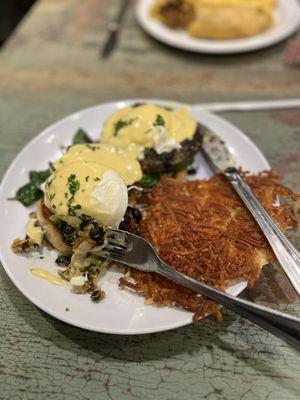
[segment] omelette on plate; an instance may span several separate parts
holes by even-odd
[[[191,36],[198,38],[221,40],[231,39],[235,39],[254,36],[271,28],[274,23],[274,7],[276,4],[276,0],[156,0],[151,11],[152,15],[166,25],[174,29],[182,28],[187,30]]]

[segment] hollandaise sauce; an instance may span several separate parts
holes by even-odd
[[[139,163],[135,158],[135,154],[128,149],[115,147],[108,144],[97,143],[95,144],[80,144],[72,146],[69,149],[54,165],[55,170],[60,170],[67,164],[82,161],[88,163],[98,164],[107,169],[112,169],[123,179],[127,186],[139,181],[142,177],[142,171]]]
[[[54,214],[69,224],[74,227],[78,227],[85,217],[91,217],[104,226],[117,227],[123,219],[128,203],[128,197],[127,188],[125,182],[115,171],[95,162],[79,161],[66,163],[53,172],[45,183],[44,196],[44,201],[46,206]]]
[[[43,269],[37,268],[31,268],[30,271],[36,277],[44,279],[51,283],[56,285],[63,286],[65,285],[65,281],[61,278],[52,274],[47,271]]]
[[[147,148],[155,148],[155,142],[154,138],[157,133],[157,128],[159,128],[163,136],[174,146],[169,149],[178,148],[177,144],[187,139],[191,139],[194,135],[196,130],[196,121],[190,115],[187,109],[176,110],[166,109],[153,104],[146,104],[138,106],[122,108],[114,113],[106,122],[101,136],[100,141],[122,149],[126,149],[132,153],[138,158],[142,158],[144,149]]]

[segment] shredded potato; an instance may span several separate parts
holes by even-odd
[[[157,249],[162,259],[177,270],[193,278],[223,290],[233,281],[247,280],[251,287],[259,277],[262,265],[274,261],[274,255],[266,239],[250,213],[223,176],[216,175],[207,181],[180,181],[169,178],[164,178],[144,196],[143,201],[147,204],[140,227],[141,235],[151,242]],[[120,281],[120,286],[129,288],[144,295],[147,301],[158,305],[175,305],[193,312],[195,321],[210,311],[221,321],[221,315],[215,304],[202,298],[191,291],[179,286],[165,278],[154,273],[147,273],[131,270],[131,279],[123,277]],[[294,202],[300,199],[298,195],[282,185],[278,176],[271,171],[254,176],[243,174],[250,187],[269,213],[283,230],[296,227],[297,223],[291,205],[277,205],[278,198],[289,198]]]

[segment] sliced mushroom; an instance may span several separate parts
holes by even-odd
[[[12,251],[16,254],[27,253],[29,253],[33,251],[37,251],[39,249],[39,245],[29,238],[23,239],[22,239],[19,238],[14,240],[12,245],[11,247]]]

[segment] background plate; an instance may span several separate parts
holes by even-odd
[[[300,6],[297,0],[278,0],[278,4],[275,11],[275,26],[265,32],[252,37],[232,40],[209,40],[193,38],[184,30],[173,30],[164,25],[157,20],[151,17],[149,11],[154,0],[139,0],[136,10],[137,19],[145,31],[158,40],[171,46],[186,50],[197,52],[217,54],[238,53],[246,52],[260,49],[277,43],[285,39],[294,33],[298,28],[300,24]]]
[[[19,290],[34,304],[49,314],[63,321],[82,328],[102,332],[118,334],[138,334],[162,331],[186,325],[192,322],[192,313],[172,308],[158,308],[144,305],[144,298],[124,290],[118,289],[117,284],[120,272],[109,271],[102,280],[102,286],[108,296],[99,304],[92,303],[88,295],[76,295],[71,293],[70,286],[59,287],[51,284],[44,280],[34,277],[29,271],[29,267],[41,267],[50,271],[57,270],[54,261],[57,252],[44,250],[47,259],[40,259],[40,253],[33,256],[18,256],[12,253],[10,247],[13,240],[18,237],[23,237],[25,233],[25,227],[30,211],[17,202],[5,200],[14,195],[17,189],[27,181],[29,170],[47,169],[49,161],[53,161],[61,155],[60,145],[69,145],[76,130],[81,127],[85,129],[93,139],[99,138],[102,125],[106,118],[118,109],[130,104],[150,101],[164,105],[184,106],[183,104],[151,99],[138,99],[102,104],[76,113],[47,128],[31,141],[16,158],[9,168],[3,180],[0,191],[0,216],[3,228],[0,234],[1,258],[7,274]],[[200,109],[191,107],[192,114],[200,122],[219,135],[228,145],[236,158],[238,165],[254,173],[270,168],[263,155],[249,139],[238,129],[219,117],[211,114]],[[197,176],[201,178],[209,177],[211,172],[199,154],[197,161],[201,164]],[[245,287],[245,282],[239,282],[227,291],[234,295],[239,294]]]

